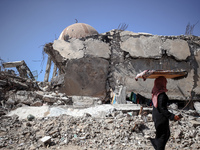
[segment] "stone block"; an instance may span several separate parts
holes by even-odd
[[[186,58],[190,56],[190,54],[191,56],[190,51],[187,41],[178,39],[173,40],[167,39],[163,44],[163,49],[167,50],[168,57],[169,56],[173,56],[178,60],[186,60]]]
[[[53,48],[59,52],[61,56],[65,58],[66,59],[78,59],[83,57],[84,55],[83,47],[84,48],[83,42],[78,39],[75,39],[75,40],[68,42],[67,42],[63,40],[55,40],[53,46]]]
[[[47,102],[53,103],[57,101],[56,97],[49,95],[44,95],[43,100]]]
[[[135,57],[146,58],[152,58],[161,57],[160,50],[161,52],[160,46],[162,43],[162,41],[160,37],[156,36],[150,37],[140,36],[139,38],[131,37],[129,38],[125,41],[120,44],[121,49],[127,52],[129,52],[130,55],[135,58]]]
[[[103,42],[98,40],[92,39],[91,38],[85,41],[85,43],[86,48],[85,53],[86,55],[90,55],[94,57],[105,58],[107,59],[110,58],[110,53],[111,55],[109,44]]]
[[[82,96],[72,96],[73,107],[74,106],[76,108],[84,108],[94,106],[99,100],[99,98],[92,97]]]
[[[41,145],[46,146],[50,144],[51,142],[51,136],[46,136],[44,137],[39,140],[40,144],[43,144]]]

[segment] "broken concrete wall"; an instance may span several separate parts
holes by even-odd
[[[200,60],[200,51],[198,51],[196,57],[195,55],[196,64],[197,68],[193,71],[196,73],[194,77],[193,77],[195,82],[194,83],[194,90],[195,94],[196,94],[200,95],[200,79],[199,81],[200,75],[200,66],[199,68]]]
[[[121,43],[120,41],[120,48],[124,51],[128,52],[127,56],[125,61],[116,67],[119,71],[117,72],[124,72],[125,77],[124,81],[128,91],[132,90],[142,94],[150,98],[151,98],[151,90],[154,82],[150,79],[144,82],[140,80],[137,84],[133,79],[137,73],[147,69],[160,70],[164,69],[165,70],[174,70],[181,69],[186,70],[188,73],[188,77],[180,80],[168,80],[168,84],[167,86],[169,90],[168,93],[170,99],[174,99],[183,100],[190,99],[191,93],[194,89],[194,84],[197,80],[194,79],[194,76],[198,75],[198,72],[193,72],[198,68],[196,60],[194,58],[194,53],[200,45],[196,44],[196,48],[192,48],[194,44],[193,40],[194,41],[200,41],[199,37],[194,37],[174,36],[166,37],[168,36],[146,35],[137,34],[131,35],[130,32],[125,31],[120,34]],[[198,94],[193,94],[194,98],[198,99],[199,98]]]
[[[199,75],[200,70],[199,68],[200,58],[199,54],[200,46],[200,37],[192,36],[161,36],[142,33],[135,33],[128,31],[111,30],[111,31],[102,34],[78,39],[68,39],[68,41],[60,40],[55,40],[49,47],[48,43],[43,50],[54,58],[52,59],[57,66],[65,75],[64,82],[60,90],[68,95],[87,96],[96,96],[110,100],[109,92],[113,91],[121,85],[126,87],[126,93],[128,94],[133,91],[133,92],[138,93],[148,98],[151,98],[151,90],[153,86],[153,79],[135,81],[135,76],[140,72],[148,69],[159,70],[165,69],[170,70],[177,70],[182,69],[188,72],[187,78],[176,80],[169,79],[167,87],[169,89],[168,94],[170,99],[183,100],[187,100],[191,98],[198,100],[200,99],[200,91],[199,86],[200,82]]]
[[[64,85],[61,90],[63,92],[70,96],[72,95],[85,96],[101,97],[105,98],[106,94],[106,82],[108,71],[109,63],[107,60],[100,58],[96,57],[98,58],[82,58],[73,60],[69,60],[67,64],[66,63],[65,74],[65,81]]]

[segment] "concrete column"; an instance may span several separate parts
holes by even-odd
[[[60,69],[58,71],[60,76],[62,73]]]
[[[118,87],[117,86],[114,93],[116,93],[115,97],[116,99],[117,104],[126,104],[126,87],[121,85]]]
[[[44,80],[44,82],[48,82],[49,78],[50,71],[51,65],[51,57],[49,55],[48,58],[46,68]]]
[[[53,77],[55,77],[57,73],[57,67],[55,63],[54,62],[53,74],[52,78]]]

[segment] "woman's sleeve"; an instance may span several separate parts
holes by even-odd
[[[158,108],[160,112],[161,113],[168,118],[168,119],[173,120],[175,115],[172,113],[168,111],[167,106],[168,98],[166,94],[165,93],[161,93],[160,95],[159,93],[158,100]]]

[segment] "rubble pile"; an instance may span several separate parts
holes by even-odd
[[[7,113],[7,112],[23,106],[42,106],[45,105],[43,104],[56,106],[61,105],[72,105],[72,99],[68,98],[65,94],[61,93],[44,91],[35,91],[17,90],[12,90],[5,92],[5,94],[1,101],[2,108],[1,110],[1,114],[0,116]]]
[[[30,118],[19,120],[18,116],[15,115],[11,116],[1,116],[0,129],[0,148],[13,149],[33,149],[31,150],[48,148],[57,149],[61,149],[66,147],[69,145],[75,145],[82,149],[112,149],[116,150],[129,149],[153,149],[149,139],[155,137],[155,133],[154,122],[153,124],[151,113],[147,113],[143,112],[141,115],[137,115],[133,112],[125,112],[115,110],[100,118],[94,117],[88,113],[86,113],[81,117],[76,117],[68,115],[63,115],[56,117]],[[196,112],[192,110],[182,112],[183,117],[181,121],[175,122],[170,122],[171,136],[166,147],[172,149],[200,149],[200,118],[195,116]]]
[[[33,150],[42,149],[68,149],[70,145],[77,146],[72,149],[87,149],[91,150],[96,149],[110,149],[119,150],[125,149],[129,150],[136,149],[153,149],[149,139],[155,137],[155,130],[153,120],[152,122],[151,108],[146,109],[144,108],[139,112],[136,110],[125,109],[125,105],[129,107],[135,107],[136,104],[127,105],[128,104],[119,104],[123,109],[117,108],[117,105],[111,105],[107,108],[105,104],[103,106],[100,98],[77,96],[68,97],[66,94],[53,91],[51,83],[37,82],[29,78],[19,77],[14,74],[10,74],[7,72],[1,72],[1,88],[0,121],[0,148],[5,149],[16,149],[20,150],[29,149]],[[195,110],[180,110],[183,117],[182,121],[174,122],[170,122],[171,130],[171,136],[167,144],[167,148],[172,149],[200,149],[200,120],[198,112],[199,110],[199,103],[195,102]],[[32,114],[28,114],[24,111],[20,112],[27,115],[23,118],[20,118],[20,114],[16,113],[8,115],[10,112],[14,112],[18,108],[23,108],[25,105],[27,109],[38,111],[41,110],[36,108],[47,108],[39,113],[44,113],[43,117]],[[52,115],[50,110],[56,109],[58,105],[63,107],[62,110],[68,112],[67,114],[57,115],[57,112],[55,112],[57,116]],[[176,114],[180,113],[177,106],[174,104],[169,107],[171,111]],[[105,112],[101,112],[102,108],[108,111]],[[12,87],[10,83],[15,83]],[[79,115],[76,113],[81,113],[84,115]],[[25,84],[26,86],[21,86],[21,84]],[[97,110],[101,107],[100,111]]]
[[[27,90],[38,89],[38,87],[36,83],[36,81],[31,80],[27,78],[24,78],[17,76],[14,74],[7,72],[0,72],[0,83],[1,87],[7,88],[5,89],[7,90],[16,89],[23,90]]]

